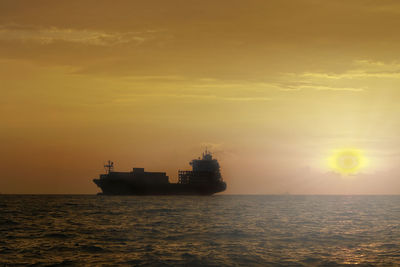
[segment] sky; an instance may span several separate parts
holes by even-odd
[[[400,2],[396,0],[340,0],[332,1],[310,0],[271,0],[227,1],[163,0],[131,1],[125,0],[38,1],[2,0],[0,4],[0,169],[0,193],[93,194],[100,191],[91,180],[104,172],[103,163],[109,159],[114,161],[117,171],[130,171],[132,167],[142,167],[150,171],[165,171],[172,181],[176,181],[178,170],[190,169],[189,162],[200,155],[207,146],[220,163],[228,194],[400,194],[400,119]],[[329,163],[331,158],[348,149],[362,153],[363,165],[354,172],[341,172]]]

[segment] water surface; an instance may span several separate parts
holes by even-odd
[[[240,196],[218,195],[210,197],[188,196],[165,196],[159,197],[66,195],[51,196],[41,195],[0,195],[0,265],[100,265],[205,266],[318,266],[350,264],[373,265],[400,265],[400,196]]]

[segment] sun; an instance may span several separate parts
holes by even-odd
[[[334,150],[333,154],[329,159],[329,167],[336,172],[345,175],[353,175],[359,173],[361,169],[365,167],[367,163],[367,160],[362,150],[358,149],[349,148],[345,149],[340,149]]]

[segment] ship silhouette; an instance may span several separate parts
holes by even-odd
[[[178,183],[170,183],[168,177],[165,172],[145,172],[143,168],[135,168],[130,172],[114,172],[114,162],[109,161],[104,166],[106,170],[106,174],[100,174],[99,179],[93,179],[93,181],[103,192],[99,194],[110,195],[211,195],[215,193],[221,192],[226,189],[226,184],[223,180],[220,171],[220,167],[218,161],[212,157],[212,154],[207,150],[202,154],[202,158],[195,159],[190,162],[192,169],[191,171],[178,171],[179,179]]]

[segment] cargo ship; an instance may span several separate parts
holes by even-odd
[[[190,162],[192,169],[191,171],[178,171],[179,179],[177,183],[170,183],[169,178],[165,172],[147,172],[142,168],[135,168],[130,172],[118,172],[114,171],[114,163],[110,161],[104,165],[107,174],[100,174],[99,178],[92,180],[102,191],[101,195],[211,195],[226,190],[226,184],[223,180],[220,171],[220,167],[218,161],[212,157],[212,154],[207,150],[203,153],[201,158],[195,159]]]

